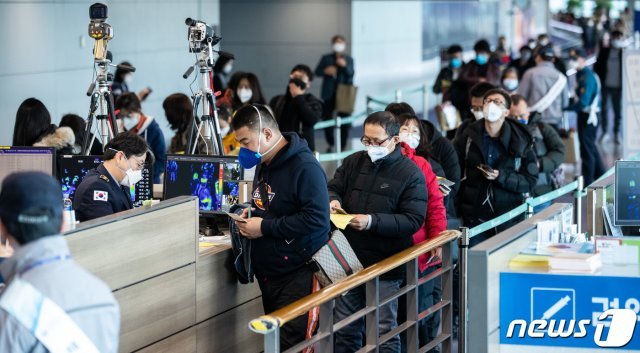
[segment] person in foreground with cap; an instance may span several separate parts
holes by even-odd
[[[64,239],[60,234],[62,223],[62,208],[61,185],[52,177],[39,172],[23,172],[9,175],[4,181],[0,189],[0,231],[15,250],[12,256],[0,263],[0,283],[5,282],[6,288],[0,290],[0,352],[53,352],[70,351],[68,347],[75,347],[77,352],[117,352],[119,333],[119,307],[108,286],[75,263]]]
[[[551,47],[545,47],[540,49],[535,57],[536,66],[526,71],[522,79],[518,88],[517,93],[524,97],[528,104],[530,112],[537,112],[541,114],[543,122],[548,123],[558,131],[562,128],[563,107],[567,106],[568,102],[568,96],[567,79],[565,75],[554,66],[555,54]]]
[[[145,140],[141,137],[134,133],[121,133],[112,139],[106,146],[104,154],[104,162],[95,169],[91,170],[81,182],[77,188],[73,203],[77,221],[83,222],[134,208],[133,207],[130,188],[142,179],[142,169],[149,158],[149,164],[153,164],[153,156]]]

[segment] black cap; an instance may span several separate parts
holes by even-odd
[[[37,225],[45,223],[58,223],[61,221],[63,205],[61,187],[57,180],[46,174],[39,172],[20,172],[12,174],[5,178],[0,189],[0,217],[4,223],[15,223],[25,225]]]

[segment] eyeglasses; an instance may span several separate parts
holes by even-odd
[[[491,103],[495,103],[496,105],[505,106],[505,103],[499,99],[488,99],[490,98],[484,100],[485,105],[486,104]]]
[[[140,170],[144,168],[145,162],[146,161],[143,161],[141,162],[131,157],[132,158],[128,158],[134,161],[136,165]]]
[[[362,144],[366,147],[373,146],[381,146],[387,141],[391,139],[392,137],[390,136],[381,141],[373,140],[373,141],[367,137],[366,136],[362,136],[360,140]]]

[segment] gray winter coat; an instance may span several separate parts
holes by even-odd
[[[34,264],[56,256],[68,255],[69,251],[66,242],[61,235],[45,237],[27,244],[16,250],[13,256],[0,263],[0,273],[9,287],[16,275],[33,286],[44,295],[61,307],[89,338],[100,352],[105,353],[117,352],[118,348],[120,318],[118,305],[110,289],[104,283],[82,268],[71,259],[52,262],[44,262],[34,268]],[[48,351],[26,328],[4,310],[0,309],[0,352],[10,352],[15,353],[28,352],[39,353]]]

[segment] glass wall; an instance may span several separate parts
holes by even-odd
[[[440,55],[440,49],[455,43],[462,45],[465,50],[471,50],[475,41],[482,38],[486,39],[494,46],[500,34],[498,21],[499,15],[499,1],[470,2],[460,1],[455,2],[447,1],[423,1],[422,8],[423,29],[422,44],[423,51],[422,56],[424,61]]]

